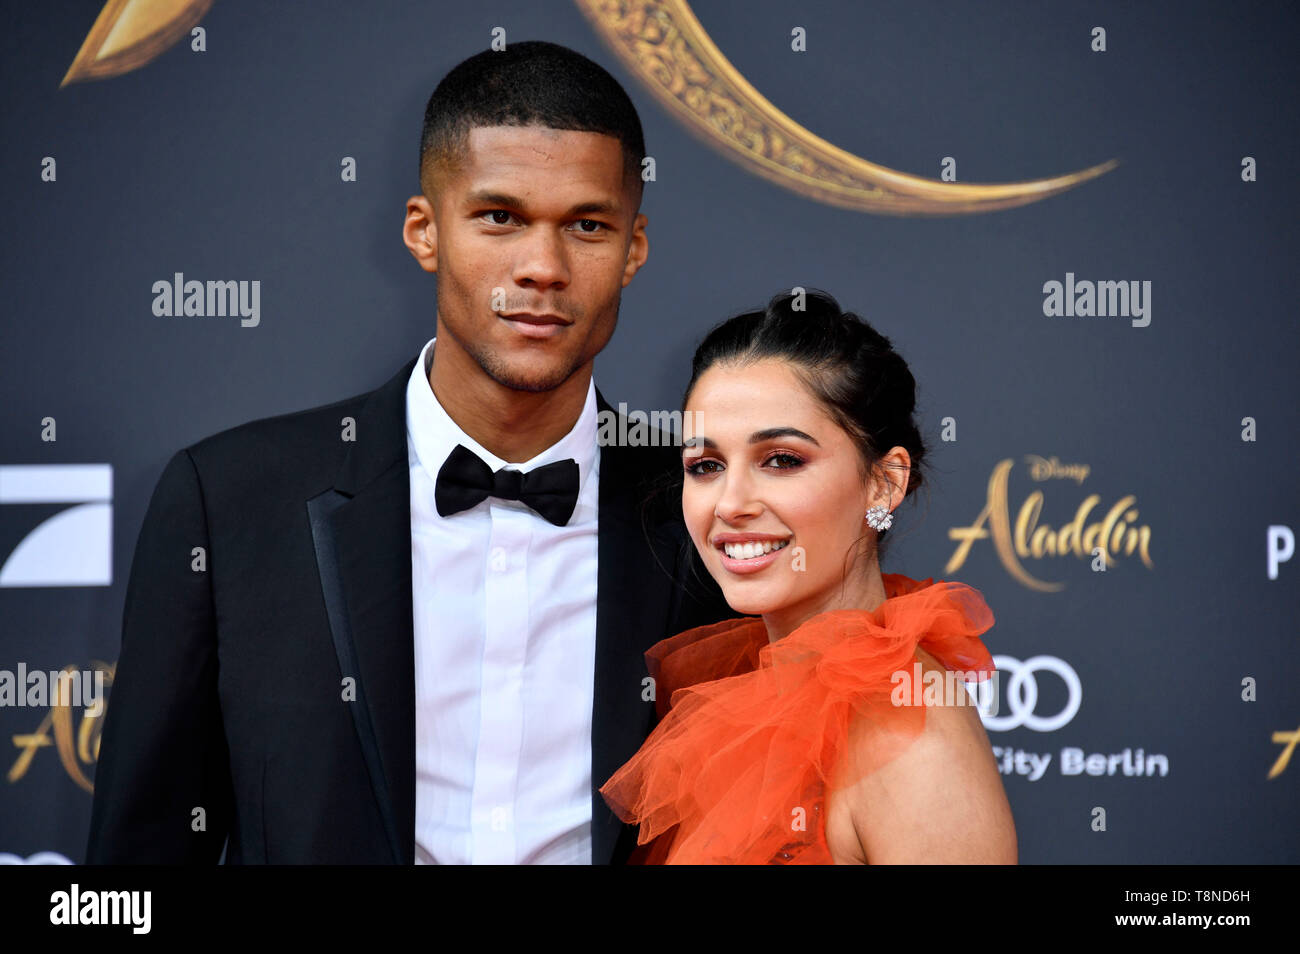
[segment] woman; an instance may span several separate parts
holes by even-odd
[[[992,659],[978,636],[994,623],[979,592],[961,583],[921,581],[879,570],[879,544],[899,503],[921,485],[924,448],[914,421],[915,381],[887,339],[821,292],[777,295],[763,311],[739,315],[713,330],[697,350],[685,398],[682,509],[693,543],[733,609],[747,616],[686,632],[659,643],[646,653],[662,720],[640,750],[600,790],[617,815],[640,826],[639,863],[1015,863],[1017,848],[1011,813],[977,709],[964,686],[944,670],[980,681],[993,673]]]

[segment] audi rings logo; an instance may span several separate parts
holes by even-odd
[[[993,731],[1005,731],[1020,727],[1042,732],[1054,731],[1068,724],[1078,711],[1082,698],[1082,688],[1078,675],[1068,663],[1056,657],[1044,655],[1034,656],[1022,662],[1014,657],[996,654],[992,659],[998,671],[996,678],[967,686],[975,695],[985,727]],[[1068,695],[1065,705],[1057,714],[1044,716],[1037,713],[1039,691],[1037,676],[1041,671],[1056,675],[1064,682]],[[1005,698],[1008,714],[1000,714],[999,684],[1005,679],[1005,689],[1000,695]]]

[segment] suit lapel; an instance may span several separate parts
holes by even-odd
[[[415,718],[409,478],[405,422],[405,391],[415,363],[413,359],[387,383],[370,395],[356,416],[356,438],[330,489],[307,502],[319,572],[340,671],[356,680],[356,700],[350,708],[370,781],[381,811],[392,859],[401,864],[413,863],[415,831]],[[640,515],[647,458],[642,449],[613,445],[600,448],[597,616],[593,695],[592,758],[592,843],[594,864],[610,863],[624,828],[597,790],[640,746],[653,724],[653,702],[643,700],[644,651],[664,636],[673,612],[673,548],[653,525],[644,529]],[[597,391],[599,409],[614,412]],[[658,549],[647,543],[647,531]]]
[[[597,790],[636,752],[653,725],[653,702],[643,700],[645,672],[644,651],[664,637],[672,611],[672,550],[651,526],[648,530],[659,550],[652,550],[640,517],[647,459],[657,460],[642,449],[612,445],[600,448],[597,619],[592,738],[592,835],[593,863],[610,864],[623,827]],[[614,412],[598,391],[599,410]]]
[[[414,358],[385,385],[371,393],[356,415],[355,439],[330,489],[307,502],[326,607],[341,673],[356,680],[356,697],[350,708],[372,787],[381,812],[393,861],[411,865],[414,851],[415,784],[414,678],[409,478],[405,416],[405,388],[415,364]]]

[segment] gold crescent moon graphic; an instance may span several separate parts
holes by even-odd
[[[210,7],[213,0],[107,0],[61,83],[60,88],[74,82],[103,79],[127,73],[148,63],[165,51],[197,25]]]
[[[742,166],[793,191],[828,204],[878,214],[901,216],[934,216],[988,212],[1027,204],[1061,193],[1118,166],[1117,159],[1052,178],[997,184],[956,183],[927,179],[877,165],[833,145],[792,120],[759,93],[721,53],[684,0],[574,0],[612,50],[689,129]]]

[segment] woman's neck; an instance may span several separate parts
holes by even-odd
[[[796,603],[781,607],[762,616],[768,632],[769,643],[776,642],[810,619],[823,613],[838,610],[860,610],[873,611],[885,601],[886,594],[876,555],[872,553],[868,565],[862,569],[854,568],[840,585]]]

